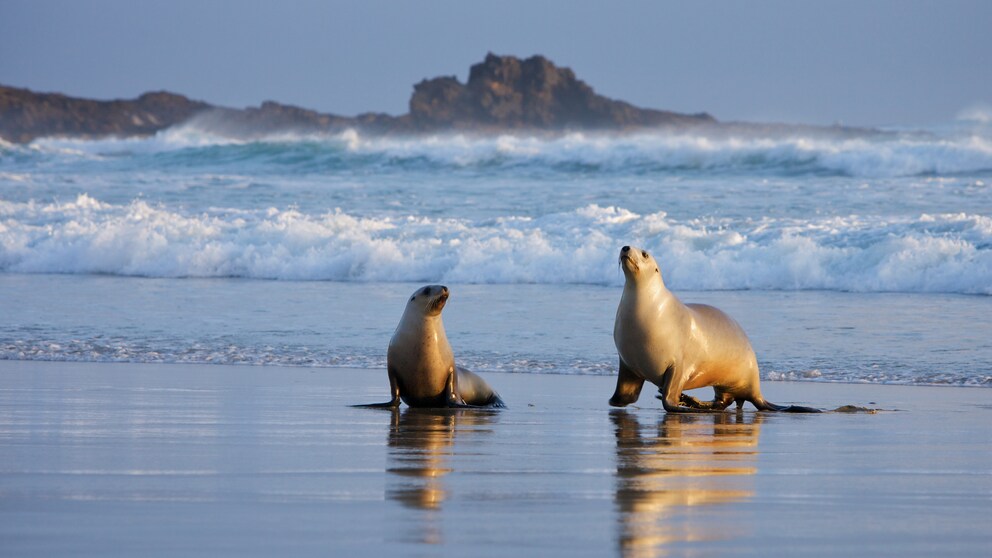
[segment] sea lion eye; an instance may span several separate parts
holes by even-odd
[[[648,253],[647,252],[642,250],[641,254],[642,256],[642,257],[646,258],[648,257]]]
[[[415,295],[411,297],[410,301],[414,301],[416,299],[416,295]]]
[[[423,292],[423,293],[425,296],[430,294],[430,287],[424,287]]]

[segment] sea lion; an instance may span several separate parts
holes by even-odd
[[[759,386],[759,372],[755,354],[743,329],[729,316],[717,308],[701,304],[684,304],[665,287],[658,264],[648,252],[635,247],[625,246],[620,251],[619,264],[625,274],[625,285],[615,319],[614,338],[619,357],[619,374],[615,392],[609,402],[613,406],[621,407],[637,401],[645,379],[659,387],[659,398],[667,412],[721,411],[735,401],[739,409],[746,400],[762,411],[807,412],[821,412],[815,408],[775,405],[762,398]],[[682,392],[707,386],[714,387],[715,396],[712,401],[702,402]]]
[[[398,407],[401,400],[411,407],[484,407],[503,408],[505,404],[500,397],[482,378],[468,370],[455,365],[452,349],[447,339],[441,318],[441,313],[449,297],[448,287],[440,285],[429,285],[417,290],[408,301],[399,323],[388,345],[387,358],[387,370],[390,384],[391,400],[380,404],[359,405],[363,407]]]

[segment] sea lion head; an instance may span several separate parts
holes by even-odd
[[[407,304],[407,310],[416,309],[426,316],[436,316],[440,315],[449,296],[449,291],[447,287],[442,285],[428,285],[418,289],[413,293]]]
[[[628,281],[639,281],[654,277],[660,277],[660,269],[655,259],[647,251],[634,246],[623,246],[620,252],[619,259],[619,264],[623,271]]]

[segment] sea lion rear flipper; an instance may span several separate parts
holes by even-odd
[[[819,413],[824,412],[820,409],[810,407],[793,405],[789,406],[778,405],[765,400],[760,395],[752,399],[749,400],[758,410],[767,411],[793,413]]]
[[[685,406],[684,402],[682,389],[685,381],[684,375],[676,364],[672,362],[666,369],[662,376],[662,384],[659,388],[659,392],[655,397],[662,401],[665,411],[671,413],[702,413],[709,412],[713,409],[708,409],[702,408],[703,404],[690,396],[686,396],[700,406]]]
[[[823,410],[816,408],[804,406],[794,406],[788,406],[781,409],[780,408],[780,412],[795,413],[822,413]]]
[[[507,408],[506,404],[499,395],[483,378],[471,371],[461,366],[456,366],[457,386],[458,394],[462,403],[475,408]]]
[[[722,411],[728,407],[734,400],[733,395],[727,392],[716,391],[713,401],[701,401],[685,393],[680,394],[680,405],[696,409],[714,411]],[[664,399],[660,394],[657,398]]]
[[[508,407],[497,393],[493,392],[485,402],[480,404],[473,404],[462,402],[461,403],[448,401],[447,408],[487,409],[503,409]]]
[[[492,395],[486,405],[486,407],[497,408],[507,408],[507,406],[501,398],[498,393],[494,392],[493,391]]]

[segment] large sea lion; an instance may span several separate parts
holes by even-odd
[[[755,354],[744,331],[731,317],[715,307],[699,304],[684,304],[666,288],[658,264],[648,252],[635,247],[625,246],[620,251],[619,263],[625,275],[625,283],[615,322],[614,338],[619,357],[619,374],[615,392],[609,402],[613,406],[625,406],[637,400],[645,379],[659,387],[659,398],[667,412],[721,411],[735,401],[740,408],[746,400],[762,411],[806,412],[821,412],[815,408],[775,405],[762,398],[759,386],[759,372]],[[705,403],[687,395],[683,391],[709,386],[715,389],[715,398]]]
[[[449,297],[449,289],[441,285],[430,285],[416,290],[408,301],[404,312],[388,346],[387,357],[387,368],[390,386],[391,400],[380,404],[359,405],[363,407],[398,407],[401,400],[411,407],[506,407],[500,397],[482,378],[468,370],[457,366],[441,320],[441,313]]]

